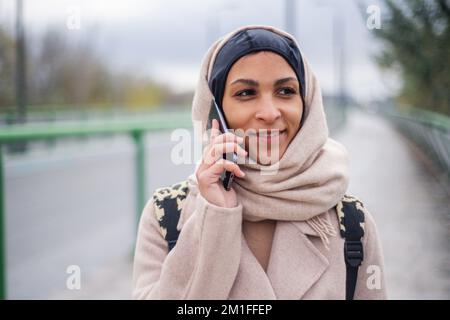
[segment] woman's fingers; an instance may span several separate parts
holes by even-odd
[[[212,122],[212,126],[210,136],[210,143],[216,139],[214,138],[216,138],[221,135],[219,124],[217,120],[215,119],[213,119]]]
[[[230,132],[220,133],[218,120],[213,119],[210,137],[210,143],[205,149],[203,153],[202,169],[205,169],[214,163],[218,159],[220,158],[226,153],[234,152],[238,155],[245,157],[247,153],[239,144],[244,143],[244,138],[238,136]]]
[[[246,151],[240,146],[237,143],[233,142],[228,142],[224,143],[221,143],[215,144],[208,148],[204,154],[204,161],[207,165],[211,165],[219,159],[223,157],[223,154],[228,153],[234,152],[235,153],[239,156],[244,157],[247,155],[247,151]]]
[[[232,207],[236,205],[236,197],[234,192],[228,193],[224,190],[217,187],[220,177],[225,170],[231,172],[238,177],[246,176],[236,163],[223,158],[223,154],[235,153],[239,156],[245,157],[247,153],[239,144],[245,140],[229,132],[221,135],[219,128],[219,123],[214,119],[212,123],[211,138],[210,143],[205,149],[200,166],[196,172],[200,193],[210,202],[221,206]]]
[[[238,165],[231,161],[224,159],[220,159],[214,163],[205,173],[209,171],[214,178],[219,178],[223,171],[228,171],[233,172],[236,176],[241,177],[245,176],[245,173],[240,169]]]
[[[216,136],[212,139],[210,144],[214,144],[228,142],[235,142],[241,144],[244,140],[244,138],[238,136],[230,132],[226,132],[228,133],[221,134],[217,136]]]

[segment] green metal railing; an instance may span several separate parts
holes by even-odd
[[[56,139],[71,137],[126,134],[131,136],[134,142],[136,148],[135,159],[135,171],[137,191],[136,200],[136,219],[139,219],[142,210],[145,205],[146,198],[145,175],[145,169],[146,158],[144,141],[145,133],[166,130],[170,130],[178,128],[191,128],[190,111],[173,113],[159,114],[137,117],[126,118],[119,120],[88,120],[81,122],[66,122],[13,125],[0,127],[0,299],[6,299],[7,294],[6,289],[6,253],[5,196],[4,177],[3,154],[3,145],[14,142]]]
[[[381,110],[381,113],[392,120],[398,127],[405,134],[430,155],[432,159],[438,166],[444,170],[447,181],[450,181],[450,117],[430,111],[415,108],[399,109],[392,106],[387,106]]]

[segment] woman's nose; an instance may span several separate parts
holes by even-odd
[[[266,97],[268,98],[262,98],[257,112],[256,114],[256,118],[265,122],[272,123],[276,121],[277,119],[281,117],[281,113],[280,111],[275,104],[275,100],[274,102],[273,99]]]

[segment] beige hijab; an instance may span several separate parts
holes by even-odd
[[[245,220],[258,221],[266,219],[283,220],[305,221],[320,234],[324,243],[328,243],[327,235],[334,236],[335,232],[326,219],[322,219],[321,215],[337,204],[346,192],[348,185],[348,159],[346,149],[339,143],[329,138],[329,132],[324,111],[320,86],[303,53],[306,83],[304,115],[306,118],[301,128],[290,144],[278,163],[266,166],[255,163],[240,164],[241,169],[247,174],[244,178],[236,178],[233,187],[236,191],[239,201],[243,206],[243,216]],[[208,86],[208,79],[216,56],[222,46],[237,32],[243,29],[263,28],[291,38],[298,45],[296,41],[290,34],[271,26],[254,25],[240,28],[226,35],[215,42],[207,52],[202,62],[201,71],[192,106],[192,121],[202,121],[202,133],[205,132],[211,100],[213,96]]]

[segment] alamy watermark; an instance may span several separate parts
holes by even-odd
[[[370,290],[380,290],[381,288],[381,278],[382,280],[381,268],[377,265],[369,265],[367,268],[366,273],[369,274],[366,281],[366,287]]]
[[[69,274],[66,281],[66,285],[67,289],[72,290],[81,290],[81,268],[77,265],[69,265],[66,270],[66,273]]]
[[[68,6],[66,9],[67,16],[66,21],[66,26],[68,30],[77,30],[81,29],[81,8],[78,6]]]
[[[381,10],[379,6],[375,5],[370,5],[369,7],[368,5],[366,12],[368,15],[366,22],[366,25],[369,30],[377,29],[381,29]]]

